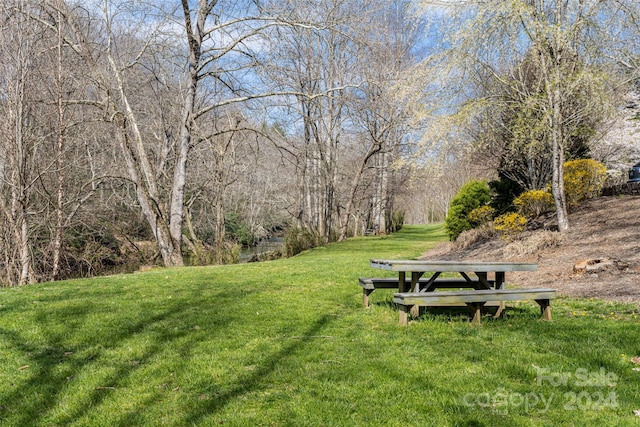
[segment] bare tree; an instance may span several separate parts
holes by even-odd
[[[36,281],[32,255],[31,201],[37,172],[35,168],[35,158],[42,142],[33,126],[30,99],[32,95],[34,70],[40,53],[39,40],[43,35],[34,24],[28,20],[20,2],[4,2],[0,8],[3,26],[0,35],[0,62],[2,81],[0,112],[4,119],[0,128],[0,133],[3,146],[0,161],[0,175],[2,187],[2,196],[0,202],[3,218],[4,240],[2,244],[4,259],[5,279],[7,283],[20,285]]]
[[[333,203],[335,168],[335,145],[339,136],[339,126],[341,119],[341,98],[339,92],[330,98],[316,96],[334,85],[345,81],[337,74],[341,71],[330,61],[341,54],[342,42],[334,38],[333,51],[323,50],[329,43],[329,38],[338,36],[330,28],[318,31],[312,26],[304,27],[298,26],[289,28],[282,27],[272,30],[272,54],[266,79],[277,82],[282,91],[299,94],[295,97],[295,120],[288,120],[285,115],[276,119],[291,129],[286,142],[292,143],[286,150],[295,158],[299,191],[297,204],[292,209],[297,225],[306,227],[323,239],[328,239],[332,215],[329,206]],[[337,17],[325,8],[325,1],[317,4],[304,4],[290,10],[295,19],[327,15],[325,20],[332,21]],[[274,6],[287,10],[294,2],[274,2]],[[277,100],[287,106],[291,105],[289,99]],[[332,74],[334,79],[329,82],[325,79],[326,74]],[[287,116],[293,111],[288,107]]]
[[[51,232],[51,263],[48,278],[56,281],[62,269],[61,265],[66,234],[77,214],[95,193],[104,177],[105,171],[97,171],[91,163],[92,154],[87,142],[73,136],[86,130],[90,123],[96,119],[86,114],[78,115],[78,107],[68,102],[84,86],[81,63],[76,53],[69,45],[73,32],[73,17],[62,0],[51,0],[42,3],[39,9],[30,14],[29,18],[47,30],[53,48],[48,56],[48,62],[38,70],[39,78],[46,86],[46,98],[41,101],[46,105],[53,104],[51,127],[50,145],[54,160],[49,174],[51,178],[42,180],[42,198],[47,200],[52,212],[51,218],[47,218]]]
[[[207,134],[202,126],[199,130],[199,142],[194,148],[196,160],[202,166],[201,170],[192,172],[199,175],[198,184],[194,183],[195,188],[199,188],[201,197],[199,201],[192,197],[188,206],[200,206],[207,205],[206,211],[213,221],[213,240],[215,263],[224,263],[230,261],[228,253],[226,230],[226,219],[229,187],[249,171],[256,163],[256,158],[247,155],[246,146],[251,143],[252,137],[255,133],[254,128],[239,112],[227,109],[228,111],[217,111],[215,120],[211,121],[207,127]],[[191,242],[197,242],[195,229],[190,229]]]
[[[6,1],[1,8],[4,26],[2,36],[3,101],[0,106],[8,119],[3,123],[2,178],[3,197],[1,203],[6,224],[5,243],[3,247],[6,282],[10,284],[24,284],[45,278],[56,279],[60,273],[66,232],[80,209],[96,190],[100,181],[95,172],[86,174],[88,167],[87,144],[76,136],[86,127],[79,121],[90,120],[87,114],[80,119],[69,100],[78,89],[81,79],[69,37],[69,25],[66,5],[60,0],[45,1]]]
[[[351,120],[357,128],[362,130],[361,136],[366,146],[353,171],[353,179],[342,218],[340,239],[346,239],[351,212],[356,202],[357,189],[367,169],[374,171],[370,177],[375,185],[370,196],[371,213],[369,226],[379,234],[390,233],[394,198],[400,192],[392,184],[397,175],[399,161],[411,143],[411,133],[422,127],[425,116],[429,66],[424,63],[420,63],[415,51],[424,27],[420,19],[415,16],[410,4],[402,0],[382,2],[372,14],[381,27],[370,33],[363,32],[365,48],[358,55],[359,70],[365,83],[355,91],[353,106],[350,113]]]
[[[216,107],[197,103],[211,100],[208,93],[198,100],[198,84],[216,74],[209,71],[217,66],[214,56],[234,53],[246,34],[230,40],[219,32],[242,21],[234,20],[226,25],[212,24],[214,28],[205,28],[212,19],[216,5],[226,11],[217,1],[199,1],[192,11],[190,2],[182,2],[179,10],[163,10],[141,1],[118,4],[104,0],[102,7],[102,24],[77,28],[84,42],[78,51],[85,59],[94,76],[96,98],[76,101],[88,105],[94,105],[103,110],[105,119],[114,124],[127,176],[135,185],[138,204],[152,232],[165,266],[179,266],[183,264],[182,249],[185,189],[189,152],[197,119]],[[175,32],[175,24],[181,25],[188,43],[181,46],[179,42],[180,32]],[[226,43],[224,48],[219,50],[217,36]],[[149,30],[142,36],[136,31],[142,27]],[[186,59],[186,68],[179,66],[180,58]],[[87,10],[87,21],[91,19],[92,11]],[[102,40],[104,44],[96,46],[95,40]],[[232,62],[225,65],[236,71]],[[175,98],[181,99],[176,109]]]

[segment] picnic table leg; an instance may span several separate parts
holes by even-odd
[[[478,278],[478,285],[477,289],[489,289],[492,287],[491,286],[488,282],[487,272],[477,272],[475,273]]]
[[[424,272],[411,272],[411,279],[410,292],[420,292],[419,281],[422,276],[423,276]],[[415,318],[419,317],[420,313],[420,308],[418,305],[414,305],[410,310],[411,316]]]
[[[409,308],[409,306],[401,304],[398,304],[399,318],[399,324],[402,326],[406,326],[408,322],[407,320]]]
[[[505,272],[496,272],[495,275],[495,289],[504,289],[505,287]],[[504,301],[500,301],[500,303],[496,312],[493,318],[497,318],[501,317],[505,309],[505,303]]]
[[[484,305],[484,302],[471,302],[466,304],[471,308],[472,312],[472,317],[473,315],[471,322],[472,324],[481,325],[482,309]]]
[[[496,272],[495,275],[495,289],[504,289],[505,287],[505,272]]]
[[[420,316],[420,306],[418,305],[413,305],[412,307],[411,305],[410,311],[411,317],[416,318]]]
[[[398,289],[400,293],[410,292],[410,291],[414,284],[413,282],[417,279],[412,272],[412,277],[410,282],[406,282],[406,272],[400,270],[399,275]],[[417,317],[419,313],[418,314],[419,309],[418,307],[414,308],[412,306],[411,310],[411,314],[415,317]],[[406,325],[406,320],[405,323]]]
[[[363,304],[365,308],[369,308],[369,295],[375,290],[373,289],[363,289]]]
[[[406,280],[406,274],[404,271],[400,271],[399,274],[399,278],[398,289],[400,293],[404,293],[409,291],[407,287]]]
[[[427,281],[423,286],[421,290],[419,288],[418,291],[429,292],[435,290],[436,286],[436,281],[439,276],[440,276],[441,272],[435,272]]]
[[[421,277],[423,276],[424,272],[412,272],[411,275],[411,292],[419,292],[420,290],[419,286],[418,284]]]
[[[543,299],[539,300],[535,300],[540,306],[541,310],[541,314],[544,320],[551,321],[552,319],[551,313],[550,300],[548,299]]]

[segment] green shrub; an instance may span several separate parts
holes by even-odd
[[[568,205],[572,207],[578,205],[581,201],[598,196],[606,180],[606,169],[604,165],[592,159],[575,160],[564,162],[564,179],[565,193]]]
[[[528,220],[523,216],[517,213],[507,213],[497,217],[494,221],[494,227],[496,231],[501,232],[501,238],[506,241],[511,241],[516,239],[524,230]]]
[[[225,215],[225,231],[227,239],[233,240],[245,246],[255,245],[259,239],[251,230],[250,227],[238,212],[230,212]]]
[[[523,193],[512,202],[520,214],[527,218],[532,219],[539,217],[542,214],[546,212],[553,211],[555,206],[553,196],[548,191],[542,190],[530,190]]]
[[[290,257],[298,254],[305,250],[310,249],[318,245],[318,238],[307,229],[297,227],[293,227],[288,230],[285,236],[284,248],[285,256]]]
[[[469,182],[463,186],[452,200],[445,221],[445,227],[451,241],[455,240],[463,231],[474,228],[469,218],[469,214],[475,209],[486,205],[490,200],[490,193],[489,188],[486,182],[474,180]]]

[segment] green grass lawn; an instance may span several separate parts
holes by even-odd
[[[640,353],[639,306],[560,298],[552,303],[554,322],[541,322],[536,302],[509,303],[504,319],[485,319],[482,326],[471,326],[465,311],[430,312],[405,327],[399,326],[391,291],[380,290],[371,294],[372,308],[363,309],[358,277],[385,274],[368,266],[369,258],[415,258],[445,236],[440,226],[413,227],[387,237],[358,238],[316,249],[289,259],[242,265],[158,270],[146,273],[0,289],[0,425],[5,426],[209,426],[481,426],[640,425],[634,410],[640,410],[640,373],[630,359]]]

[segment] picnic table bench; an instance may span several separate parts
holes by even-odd
[[[369,296],[377,289],[411,289],[411,280],[406,278],[404,287],[399,286],[399,280],[396,278],[359,278],[359,284],[363,289],[363,304],[365,308],[370,306]],[[454,278],[437,278],[437,284],[438,288],[447,288],[452,289],[471,288],[476,289],[479,285],[479,280],[469,279],[469,280]],[[430,284],[428,279],[419,279],[416,283],[418,286],[417,291],[425,290]],[[488,280],[487,282],[492,285],[495,285],[495,280]]]
[[[402,326],[407,324],[408,314],[411,308],[415,306],[432,306],[438,303],[463,303],[470,307],[472,311],[472,323],[477,324],[481,323],[482,308],[488,301],[507,301],[531,299],[536,301],[539,305],[541,309],[542,317],[546,320],[551,320],[550,300],[555,297],[556,289],[540,289],[492,289],[468,291],[448,292],[424,292],[398,293],[394,294],[394,302],[398,304],[399,314],[399,322]]]

